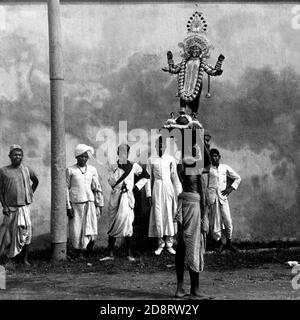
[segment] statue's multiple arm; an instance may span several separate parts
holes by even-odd
[[[168,51],[167,53],[168,67],[162,68],[163,71],[168,72],[173,74],[177,74],[179,73],[181,69],[180,65],[176,65],[174,64],[173,55],[171,51]]]
[[[204,70],[208,75],[213,76],[218,76],[222,74],[223,70],[221,69],[222,65],[223,62],[225,58],[224,55],[220,54],[218,58],[218,60],[214,68],[213,66],[212,66],[203,61],[202,64]],[[180,72],[181,68],[180,64],[176,65],[174,64],[173,55],[171,51],[168,51],[167,54],[168,63],[168,67],[162,68],[163,71],[168,72],[173,74],[177,74]]]
[[[211,65],[204,63],[203,64],[204,71],[209,75],[212,76],[218,76],[222,74],[224,72],[221,69],[222,64],[225,58],[222,54],[220,55],[219,55],[217,63],[216,63],[215,67],[212,67]]]

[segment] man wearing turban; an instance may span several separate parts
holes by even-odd
[[[80,144],[76,146],[74,154],[77,161],[77,163],[67,168],[66,174],[67,182],[67,212],[69,219],[69,235],[72,245],[77,251],[78,255],[80,255],[82,249],[87,249],[87,255],[90,256],[94,246],[94,242],[98,233],[98,225],[97,218],[102,214],[102,210],[104,203],[102,190],[96,168],[87,164],[88,159],[92,156],[94,152],[93,148],[84,144]]]

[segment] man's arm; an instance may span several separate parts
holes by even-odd
[[[148,159],[146,167],[147,172],[149,175],[149,179],[147,179],[147,181],[145,185],[146,197],[148,198],[148,202],[151,207],[152,203],[152,190],[151,190],[153,178],[152,171],[151,157],[150,159]]]
[[[182,185],[178,176],[177,171],[177,165],[174,157],[171,162],[170,168],[171,172],[171,178],[173,185],[176,196],[179,196],[180,193],[182,193]]]
[[[239,175],[229,166],[227,166],[227,176],[233,179],[234,181],[231,186],[232,186],[235,191],[238,187],[241,181],[241,179],[240,175]]]
[[[237,189],[241,181],[241,178],[230,166],[226,165],[226,172],[227,176],[233,179],[234,180],[230,187],[227,188],[220,193],[224,196],[228,196],[232,191]]]
[[[209,166],[204,167],[202,171],[202,174],[209,174],[211,165],[207,165]]]
[[[104,200],[102,188],[100,182],[99,176],[97,171],[95,167],[94,170],[92,178],[92,191],[94,192],[95,196],[95,205],[98,207],[103,207],[104,205]]]
[[[139,164],[135,164],[135,175],[139,177],[140,179],[134,186],[137,190],[141,190],[145,185],[150,177],[150,176],[146,169],[141,167]]]
[[[69,168],[67,168],[66,171],[66,183],[67,187],[66,196],[66,207],[68,215],[69,217],[72,213],[72,207],[71,205],[69,192],[71,187],[71,174]]]
[[[34,171],[30,169],[30,179],[32,182],[32,187],[31,185],[33,193],[35,192],[39,184],[39,181],[37,176]]]
[[[97,170],[96,168],[93,168],[94,172],[93,173],[91,187],[92,191],[94,195],[95,201],[94,201],[97,213],[97,216],[98,218],[103,215],[104,199],[102,188]]]
[[[0,201],[3,208],[3,213],[5,214],[9,212],[9,209],[5,202],[4,192],[3,188],[4,190],[3,181],[3,173],[1,169],[0,171]]]

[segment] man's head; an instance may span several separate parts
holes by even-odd
[[[212,165],[216,166],[219,165],[220,160],[221,156],[219,151],[216,149],[211,149],[210,152],[211,159],[212,163]]]
[[[83,144],[78,144],[75,148],[74,153],[75,157],[77,160],[77,164],[82,167],[85,166],[89,158],[93,155],[94,151],[93,147]]]
[[[165,152],[166,148],[165,137],[164,139],[161,135],[156,141],[155,147],[158,155],[161,157]]]
[[[89,158],[88,152],[85,152],[81,154],[76,157],[77,161],[77,165],[81,167],[84,167],[86,164]]]
[[[122,143],[124,144],[119,145],[118,148],[117,152],[119,159],[119,163],[123,164],[127,163],[128,155],[129,155],[130,147],[128,144]]]
[[[11,162],[12,165],[16,167],[20,165],[23,159],[23,151],[21,146],[15,144],[10,147],[9,155]]]

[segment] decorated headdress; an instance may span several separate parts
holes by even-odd
[[[210,48],[212,48],[206,36],[207,24],[201,12],[196,11],[190,18],[187,23],[187,37],[185,38],[183,43],[179,43],[179,46],[183,48],[185,54],[188,54],[189,49],[194,46],[196,46],[200,48],[202,52],[202,57],[208,57]]]

